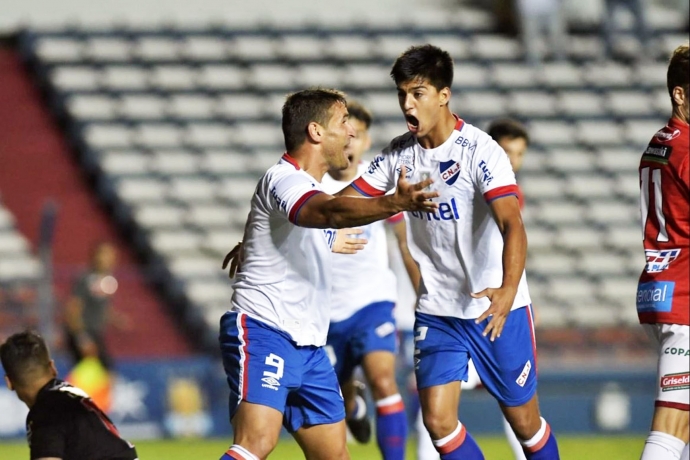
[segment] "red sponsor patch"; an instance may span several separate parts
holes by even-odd
[[[690,373],[685,373],[672,374],[664,375],[661,379],[660,384],[662,391],[671,391],[685,389],[690,389]]]

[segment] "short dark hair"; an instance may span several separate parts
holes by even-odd
[[[282,128],[284,136],[286,149],[289,152],[295,150],[303,144],[307,136],[307,127],[311,122],[315,122],[326,127],[330,118],[333,105],[337,103],[347,104],[345,96],[342,92],[332,89],[315,88],[297,92],[289,95],[282,109]]]
[[[530,141],[528,133],[525,127],[519,122],[513,119],[507,118],[499,119],[492,122],[486,132],[497,142],[501,139],[506,137],[510,139],[523,138],[528,145]]]
[[[357,101],[349,100],[347,106],[350,119],[354,118],[364,123],[367,129],[369,129],[373,121],[373,117],[371,112],[363,105]]]
[[[451,87],[453,80],[453,61],[449,54],[437,47],[430,44],[419,46],[414,46],[409,48],[397,58],[391,70],[390,75],[397,86],[405,82],[419,79],[426,80],[438,90]]]
[[[51,359],[47,346],[43,338],[38,333],[28,330],[10,336],[0,347],[0,357],[5,373],[12,383],[16,385],[24,385],[28,383],[27,378],[30,373],[37,371],[48,371]]]
[[[677,87],[682,87],[686,93],[686,97],[690,97],[690,70],[690,47],[687,45],[681,45],[675,49],[669,62],[667,73],[667,85],[669,93],[672,97],[673,88]]]

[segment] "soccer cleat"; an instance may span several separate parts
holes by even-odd
[[[353,418],[346,418],[346,424],[355,440],[360,443],[368,443],[371,437],[371,423],[367,416],[367,410],[365,396],[365,385],[361,382],[354,380],[353,385],[355,386],[356,396],[355,396],[357,407]]]

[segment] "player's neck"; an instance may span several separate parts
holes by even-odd
[[[53,376],[46,376],[39,379],[34,380],[28,385],[17,388],[15,388],[18,398],[27,405],[28,408],[32,408],[35,403],[40,390],[54,378]]]
[[[418,137],[419,144],[425,149],[433,149],[445,143],[454,131],[457,121],[450,110],[446,107],[443,111],[442,115],[439,121],[430,132],[423,137]]]
[[[320,153],[312,149],[303,147],[293,152],[288,152],[288,155],[293,158],[299,167],[301,169],[313,177],[320,183],[328,168],[327,164]]]
[[[677,105],[673,107],[672,115],[672,118],[679,120],[685,124],[689,124],[690,123],[689,118],[690,120],[690,116],[686,110],[681,106]]]
[[[358,164],[353,163],[347,168],[343,170],[334,170],[332,169],[328,171],[329,176],[333,179],[337,181],[344,182],[352,182],[356,178],[358,170]]]

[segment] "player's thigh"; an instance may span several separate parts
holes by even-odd
[[[537,379],[536,346],[532,316],[530,307],[523,307],[510,312],[506,320],[501,336],[492,342],[489,338],[482,335],[486,321],[476,325],[474,320],[463,320],[463,326],[468,338],[468,345],[471,357],[482,383],[490,393],[502,406],[509,407],[524,406],[536,395]]]
[[[652,425],[652,430],[668,433],[686,441],[688,440],[688,416],[690,409],[690,327],[684,325],[662,324],[645,324],[644,327],[648,334],[657,342],[659,357],[657,375],[657,392],[655,404],[655,412]]]
[[[366,378],[370,386],[374,399],[379,400],[398,393],[398,390],[395,377],[395,354],[390,351],[373,351],[365,355],[362,361],[362,367]]]
[[[233,443],[242,446],[260,458],[265,458],[277,445],[282,427],[283,415],[280,411],[267,406],[244,401],[240,403],[232,420],[233,434]]]
[[[303,426],[292,434],[301,447],[307,460],[346,460],[350,458],[346,445],[346,431],[344,419],[341,421],[329,424],[324,424],[309,426]]]
[[[467,379],[469,354],[464,333],[461,328],[461,319],[416,313],[414,344],[415,342],[414,357],[415,375],[418,389],[421,390],[425,388],[442,385]]]
[[[294,433],[302,427],[307,426],[336,423],[344,419],[345,415],[344,403],[336,375],[323,348],[319,347],[301,347],[300,353],[305,364],[302,369],[301,382],[299,386],[290,392],[286,402],[284,424],[288,431]]]
[[[246,314],[235,312],[228,312],[222,318],[219,338],[223,362],[230,391],[229,400],[229,419],[233,419],[240,405],[244,401],[269,407],[283,413],[285,409],[286,399],[291,389],[297,387],[301,379],[302,369],[302,360],[292,343],[279,331],[250,318]]]

